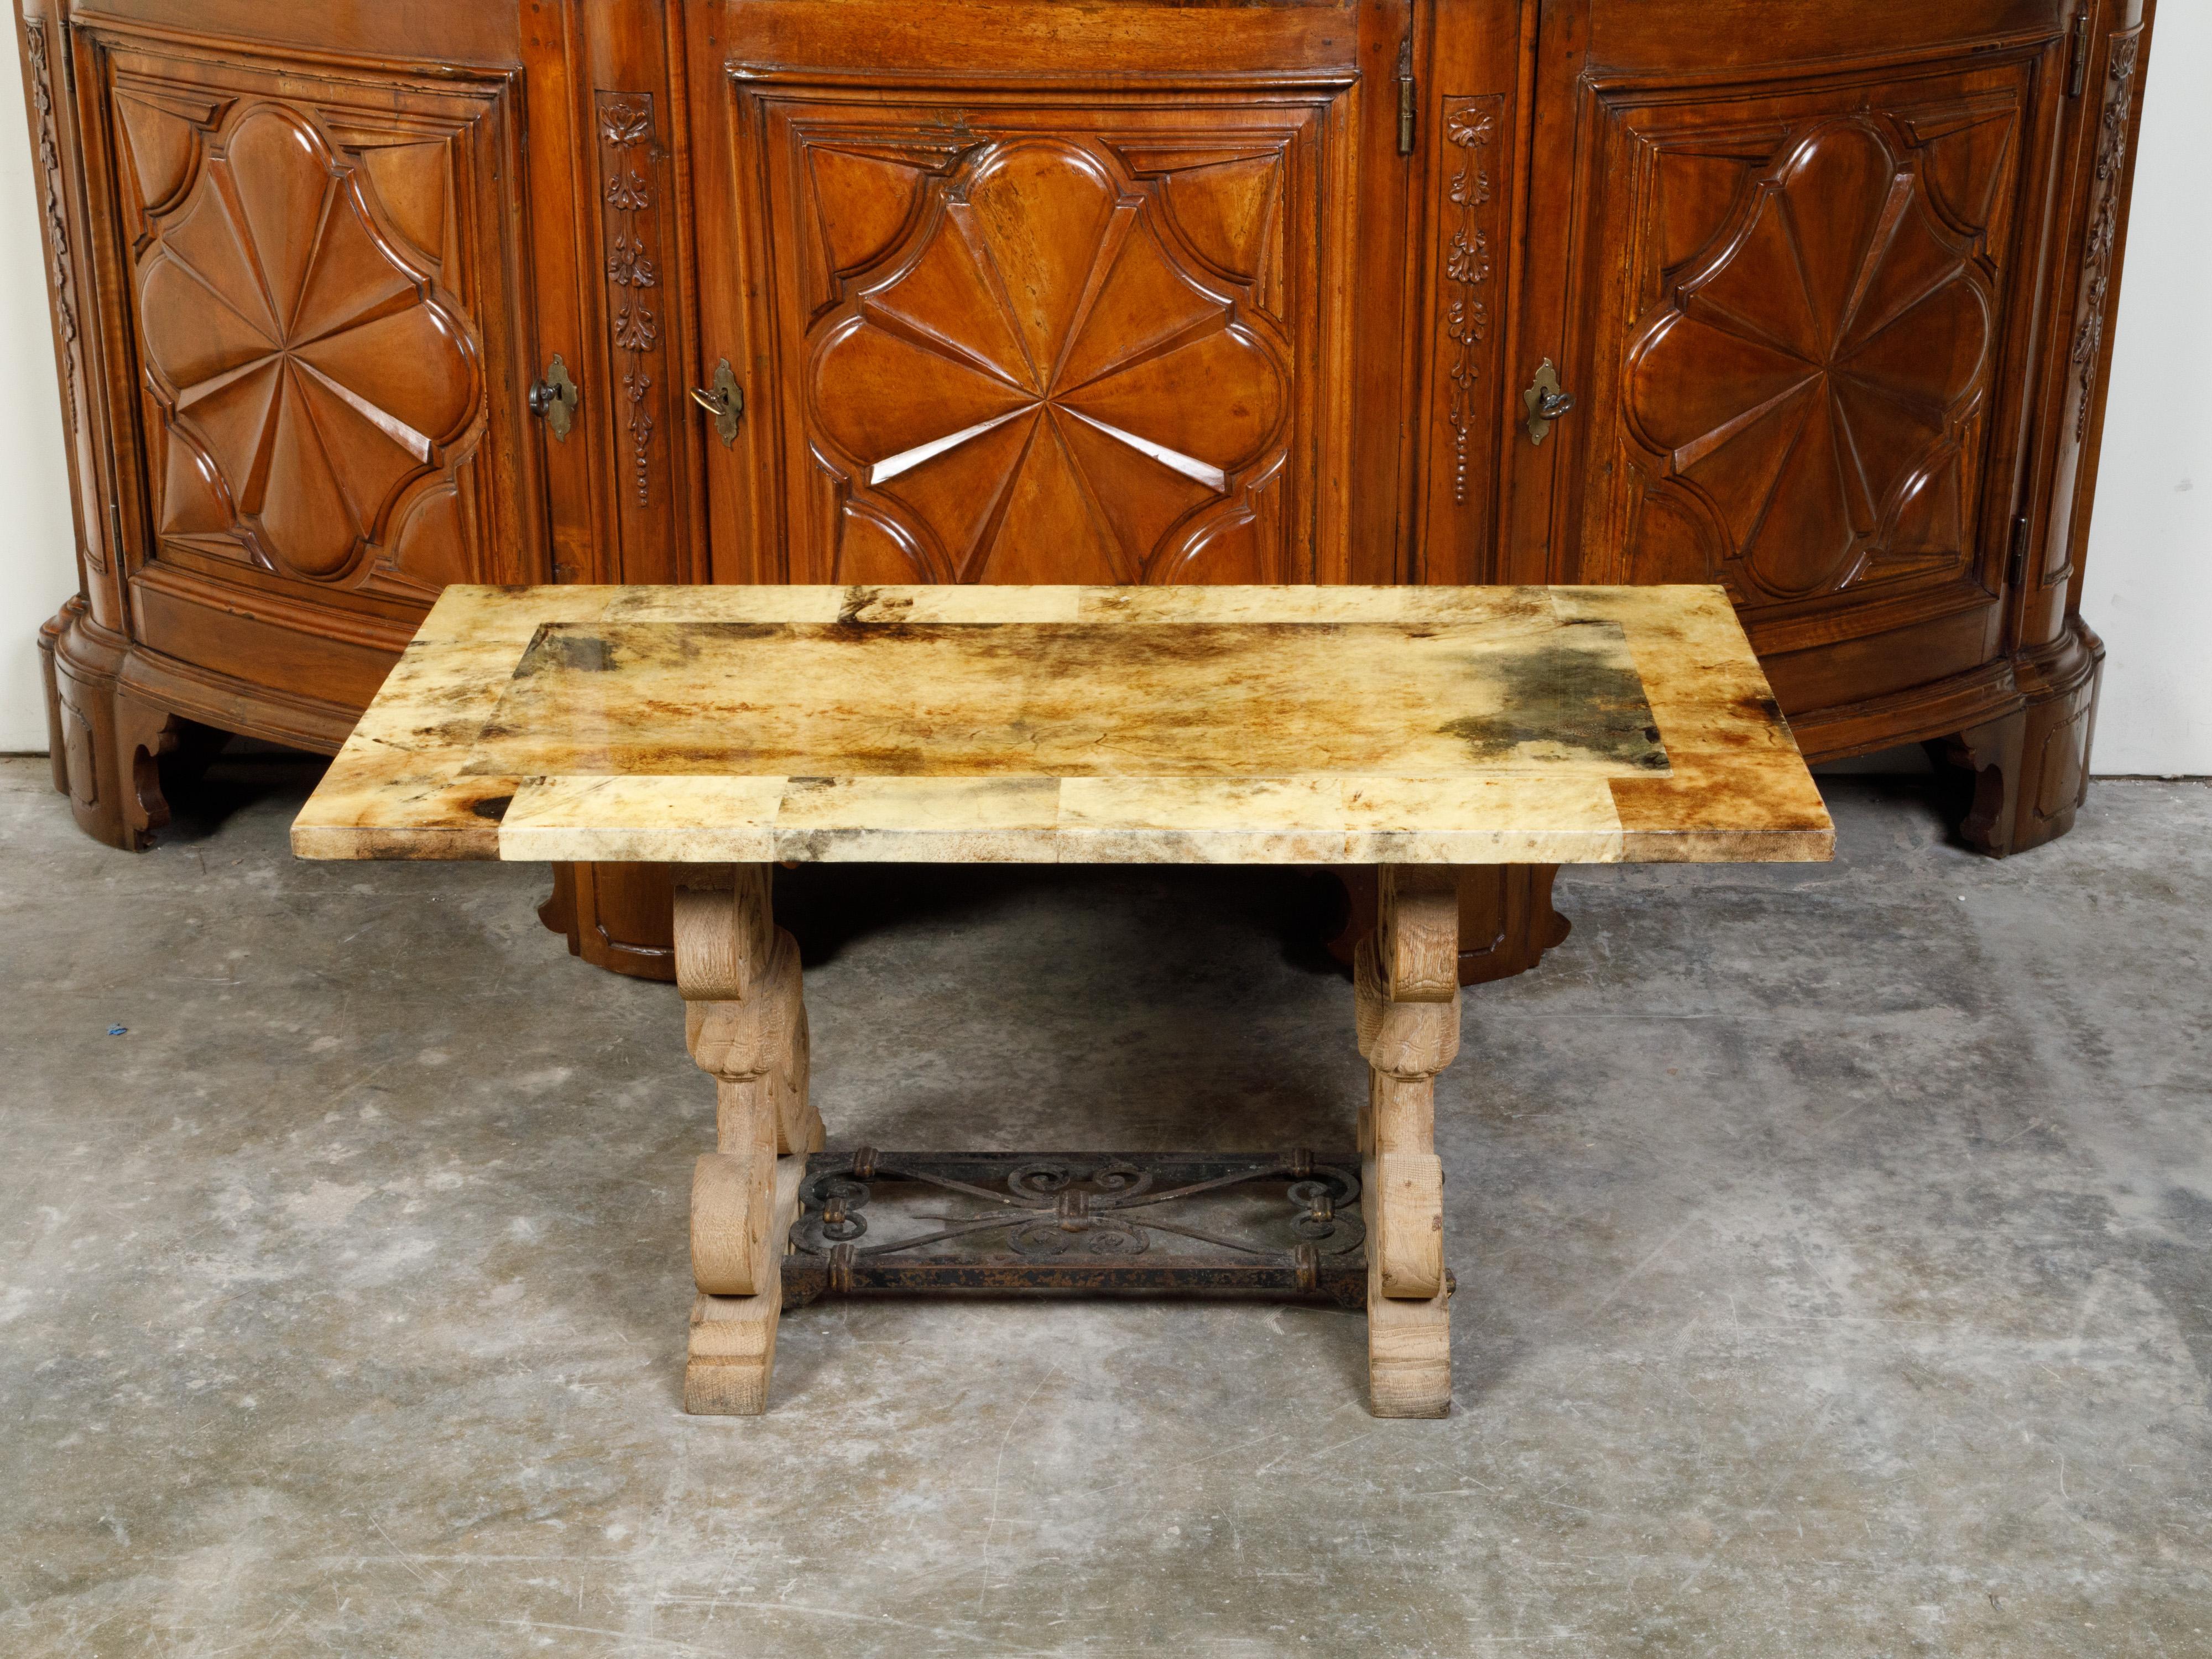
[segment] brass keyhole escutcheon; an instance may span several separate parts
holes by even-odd
[[[532,413],[543,419],[556,441],[566,442],[580,406],[580,392],[569,374],[560,354],[554,355],[544,378],[532,385],[528,394],[528,405]]]
[[[734,444],[744,407],[744,397],[726,357],[717,363],[709,388],[692,387],[690,396],[696,404],[713,416],[715,433],[726,448]]]
[[[1547,356],[1540,364],[1529,387],[1524,391],[1523,398],[1527,411],[1526,428],[1533,444],[1540,446],[1549,434],[1554,422],[1574,410],[1576,401],[1572,394],[1563,391],[1555,366]]]

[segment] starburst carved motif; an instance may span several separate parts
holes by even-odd
[[[817,431],[843,459],[848,477],[931,549],[939,580],[1018,579],[1031,560],[1111,580],[1135,580],[1176,530],[1235,494],[1276,446],[1285,412],[1286,377],[1229,295],[1192,274],[1150,198],[1088,149],[1057,140],[1028,139],[982,146],[968,156],[902,251],[817,334],[811,380]]]
[[[1665,458],[1670,489],[1686,489],[1724,548],[1723,559],[1748,590],[1780,599],[1843,587],[1858,577],[1899,511],[1954,451],[1985,386],[1993,307],[1989,282],[1971,246],[1940,223],[1916,167],[1869,125],[1848,119],[1802,135],[1760,184],[1743,223],[1676,285],[1672,302],[1645,325],[1632,351],[1626,409],[1636,435]]]
[[[326,580],[350,570],[398,495],[471,421],[480,398],[474,351],[458,319],[388,245],[368,212],[360,180],[296,115],[265,106],[250,112],[205,163],[189,198],[166,222],[141,274],[141,312],[147,356],[179,428],[207,459],[228,497],[228,510],[271,563],[293,573]],[[194,503],[174,494],[164,505],[164,530],[188,532],[219,527],[197,521]]]

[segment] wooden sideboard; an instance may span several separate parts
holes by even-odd
[[[2102,650],[2078,610],[2152,0],[403,0],[308,7],[278,0],[17,0],[83,588],[46,630],[56,781],[89,834],[133,848],[164,820],[159,761],[216,730],[334,750],[445,581],[1726,582],[1805,750],[1820,759],[1926,740],[1971,786],[1964,833],[1999,855],[2062,834],[2082,796]],[[647,866],[569,868],[545,913],[591,960],[665,973],[667,878]],[[1545,870],[1498,872],[1477,896],[1470,978],[1518,970],[1559,936]]]

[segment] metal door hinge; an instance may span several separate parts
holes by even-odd
[[[2092,16],[2089,6],[2086,4],[2075,22],[2072,41],[2068,94],[2069,98],[2080,98],[2086,88],[2091,41]]]
[[[1398,154],[1409,156],[1414,151],[1416,118],[1416,88],[1413,66],[1413,43],[1409,32],[1401,44],[1397,72],[1398,103]]]
[[[693,401],[714,417],[714,430],[725,447],[733,445],[744,410],[744,393],[726,358],[718,361],[709,388],[691,388],[690,395]]]
[[[1576,405],[1573,395],[1563,390],[1553,362],[1547,357],[1542,361],[1529,386],[1522,395],[1527,410],[1526,429],[1532,443],[1540,446],[1548,435],[1555,421],[1571,411]]]
[[[2008,591],[2018,591],[2024,583],[2028,555],[2031,525],[2028,516],[2021,514],[2015,520],[2008,568],[2007,585]]]
[[[580,405],[580,393],[559,354],[554,355],[543,379],[532,385],[527,404],[532,412],[543,419],[556,441],[566,442]]]

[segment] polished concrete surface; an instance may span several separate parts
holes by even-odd
[[[1446,1421],[1377,1423],[1364,1412],[1363,1319],[1304,1306],[842,1304],[787,1317],[769,1416],[695,1419],[679,1411],[689,1168],[711,1136],[712,1090],[684,1056],[676,994],[580,967],[533,918],[545,878],[530,867],[298,864],[283,835],[313,769],[255,757],[221,765],[163,848],[133,859],[81,838],[39,760],[0,767],[0,1655],[1125,1656],[2212,1656],[2212,787],[2102,784],[2069,840],[2002,864],[1948,847],[1919,781],[1830,781],[1842,847],[1834,866],[1569,872],[1559,890],[1576,931],[1536,973],[1470,995],[1463,1056],[1440,1085],[1458,1404]],[[836,1146],[1249,1146],[1346,1139],[1360,1088],[1346,981],[1312,957],[1297,877],[1276,872],[809,870],[779,882],[808,943],[817,1097]]]

